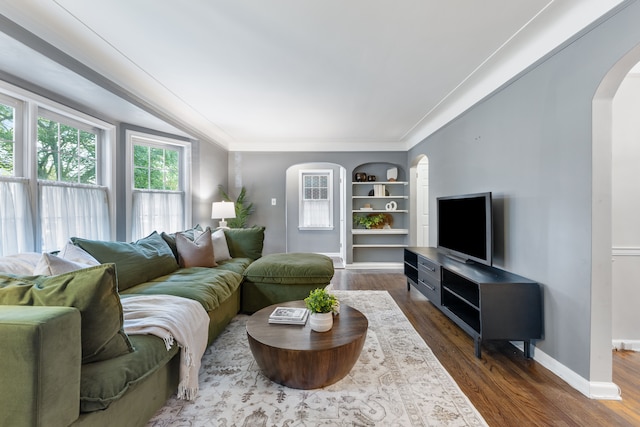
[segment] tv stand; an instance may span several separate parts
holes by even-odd
[[[466,264],[469,260],[459,256],[449,253],[447,253],[444,255],[448,258],[461,263]]]
[[[410,247],[405,249],[404,258],[404,271],[407,278],[407,287],[409,291],[412,285],[428,298],[430,302],[473,338],[476,357],[481,358],[481,343],[485,340],[512,340],[524,342],[524,357],[531,358],[531,342],[542,337],[542,302],[541,291],[538,283],[512,273],[497,268],[476,263],[463,263],[452,260],[448,254],[444,254],[432,247]]]

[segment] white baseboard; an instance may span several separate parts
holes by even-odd
[[[400,262],[399,263],[387,262],[381,263],[383,262],[356,262],[358,263],[347,264],[345,269],[403,269],[404,264]]]
[[[613,340],[612,343],[614,349],[619,350],[623,350],[640,351],[640,340]]]
[[[567,383],[572,387],[591,399],[604,400],[621,400],[621,392],[619,387],[613,382],[601,382],[589,381],[542,351],[536,347],[533,351],[535,361],[539,363],[543,366],[548,369]],[[522,351],[524,346],[522,342],[513,342],[511,343]]]

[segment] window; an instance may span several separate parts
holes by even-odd
[[[32,210],[30,201],[29,180],[18,176],[19,169],[16,165],[21,157],[17,154],[21,146],[23,103],[16,99],[0,94],[0,255],[10,254],[34,250]]]
[[[190,143],[134,132],[127,132],[130,173],[132,178],[130,202],[132,214],[130,220],[131,239],[136,240],[144,237],[155,231],[175,232],[186,228],[186,218],[190,217],[190,203],[188,159],[190,155]]]
[[[314,230],[333,229],[333,205],[332,200],[333,170],[306,170],[300,172],[300,192],[299,225],[300,229]]]
[[[114,126],[31,93],[0,81],[0,255],[31,251],[50,251],[60,249],[72,236],[108,240],[112,238],[111,230],[113,206],[109,202],[110,189],[113,188]]]
[[[40,110],[37,122],[37,175],[38,179],[42,251],[58,250],[73,236],[101,240],[108,240],[110,236],[109,208],[107,188],[99,186],[98,156],[101,131],[70,119],[45,110]]]

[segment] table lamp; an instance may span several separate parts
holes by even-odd
[[[228,202],[223,201],[219,202],[212,202],[212,212],[211,219],[220,219],[219,224],[219,228],[228,228],[226,219],[231,219],[236,218],[235,211],[235,207],[233,202]]]

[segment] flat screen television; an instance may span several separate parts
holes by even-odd
[[[472,261],[492,266],[493,239],[492,220],[492,192],[480,193],[437,198],[437,246],[444,254],[463,262]]]

